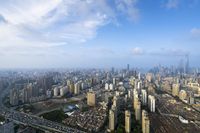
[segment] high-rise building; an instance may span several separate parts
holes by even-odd
[[[46,90],[51,89],[53,84],[53,76],[49,75],[45,76],[42,80],[42,85],[43,93],[46,94]]]
[[[25,89],[24,87],[23,92],[24,103],[30,102],[30,98],[32,98],[32,94],[33,90],[31,82],[30,84],[25,85]]]
[[[142,99],[141,97],[142,100],[142,104],[145,105],[147,104],[147,91],[143,89],[141,92],[142,94]]]
[[[179,99],[184,100],[187,98],[187,94],[185,90],[181,90],[179,93]]]
[[[149,95],[148,98],[148,106],[151,112],[155,112],[155,97],[151,95]]]
[[[141,80],[141,75],[139,71],[138,75],[138,79]]]
[[[194,104],[195,103],[194,94],[193,92],[189,92],[188,100],[188,104]]]
[[[139,81],[137,85],[137,89],[140,90],[142,87],[142,81]]]
[[[186,75],[189,71],[189,55],[187,53],[185,56],[186,61],[185,62],[184,72]]]
[[[200,95],[200,86],[198,89],[198,95]]]
[[[126,133],[130,133],[131,131],[131,114],[129,110],[126,110],[125,113],[125,131]]]
[[[147,73],[146,76],[147,81],[150,82],[152,81],[153,75],[152,73]]]
[[[14,106],[18,105],[19,103],[19,90],[15,88],[13,88],[10,92],[10,104]]]
[[[172,95],[175,96],[179,96],[180,84],[173,84],[172,87]]]
[[[63,97],[67,92],[67,87],[61,87],[60,90],[60,96]]]
[[[128,90],[128,98],[132,100],[133,98],[133,91],[132,90]]]
[[[74,93],[74,87],[75,89],[74,84],[75,83],[71,83],[69,86],[69,91],[70,93]]]
[[[87,104],[90,106],[95,106],[96,104],[96,95],[94,91],[91,91],[87,93]]]
[[[117,116],[116,111],[116,107],[112,106],[112,107],[109,111],[109,130],[110,132],[114,131],[117,123]]]
[[[112,67],[111,70],[112,73],[116,72],[115,71],[114,67]]]
[[[141,102],[139,101],[137,101],[135,109],[135,117],[137,121],[141,121]]]
[[[113,84],[110,84],[109,87],[110,90],[114,90],[114,88]]]
[[[53,94],[56,98],[60,93],[60,88],[56,87],[53,89]]]
[[[142,133],[150,133],[150,122],[148,114],[145,110],[142,110]]]
[[[109,90],[109,84],[107,82],[105,85],[105,90]]]
[[[130,67],[128,63],[127,65],[127,71],[131,70],[130,69]]]
[[[136,108],[136,106],[139,101],[138,94],[136,93],[135,92],[133,101],[133,105],[134,111]]]
[[[75,85],[74,90],[74,94],[76,94],[76,95],[80,93],[81,84],[79,82],[75,83],[74,87]]]
[[[113,107],[115,107],[115,110],[118,115],[118,111],[120,104],[119,106],[120,102],[119,97],[118,96],[114,96],[113,99]]]
[[[113,78],[113,84],[115,87],[116,83],[116,78]]]

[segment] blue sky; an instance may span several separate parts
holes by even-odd
[[[185,54],[190,54],[190,62],[191,66],[200,66],[200,55],[199,51],[200,47],[200,0],[5,0],[0,0],[0,68],[32,68],[65,67],[69,68],[74,67],[125,67],[128,62],[133,67],[151,67],[159,64],[168,65],[178,65],[179,61],[184,58]]]

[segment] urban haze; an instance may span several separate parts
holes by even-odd
[[[200,52],[200,0],[161,0],[157,1],[153,0],[0,0],[0,122],[0,133],[200,133]]]

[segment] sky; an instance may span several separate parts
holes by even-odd
[[[0,68],[79,68],[96,67],[100,68],[119,67],[126,67],[126,64],[130,64],[131,67],[152,67],[159,64],[168,66],[173,65],[178,65],[181,59],[185,59],[185,55],[189,55],[190,62],[190,66],[199,67],[200,63],[200,0],[0,0]]]

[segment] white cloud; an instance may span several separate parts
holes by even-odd
[[[191,29],[190,33],[191,33],[193,37],[200,37],[200,29],[198,28],[195,28]]]
[[[117,14],[113,8],[113,7],[108,4],[107,0],[33,0],[35,1],[27,0],[7,0],[0,3],[0,47],[36,47],[43,48],[62,45],[78,43],[82,43],[96,36],[96,33],[99,28],[111,22],[115,21]],[[118,11],[124,13],[124,15],[134,21],[137,21],[139,17],[139,10],[136,8],[137,0],[116,0],[115,5]]]
[[[0,58],[2,62],[0,67],[4,66],[5,68],[9,65],[14,65],[18,63],[19,66],[27,63],[28,62],[34,64],[33,60],[37,62],[38,56],[43,56],[48,57],[48,62],[55,61],[60,58],[55,57],[62,57],[62,59],[66,59],[68,57],[70,61],[75,59],[67,55],[70,51],[71,44],[77,44],[86,42],[86,41],[95,37],[99,28],[106,25],[110,23],[115,23],[118,17],[118,13],[122,13],[123,17],[127,17],[135,22],[139,19],[139,11],[136,7],[137,1],[135,0],[117,0],[113,2],[115,4],[111,5],[107,0],[7,0],[3,1],[0,1]],[[102,48],[99,53],[111,53],[113,52]],[[72,49],[74,50],[72,55],[75,57],[76,49]],[[45,58],[40,58],[42,63],[47,64],[42,60]],[[81,53],[82,51],[77,51],[77,55],[79,52]],[[12,60],[16,60],[15,62]]]
[[[169,9],[173,9],[178,7],[179,5],[179,0],[167,0],[166,4],[165,5],[166,8]]]
[[[143,55],[144,54],[144,50],[143,49],[139,47],[136,47],[132,49],[132,54],[135,55]]]
[[[36,0],[32,1],[28,0],[27,1],[15,0],[8,0],[0,3],[0,37],[1,47],[6,47],[24,45],[28,45],[31,47],[42,47],[75,43],[80,43],[85,41],[94,37],[98,28],[110,22],[114,14],[110,8],[104,0],[99,0],[97,1],[91,0]]]
[[[138,0],[117,0],[115,1],[117,10],[123,13],[124,14],[126,14],[131,21],[136,22],[139,20],[140,16],[139,10],[136,6],[138,2]]]

